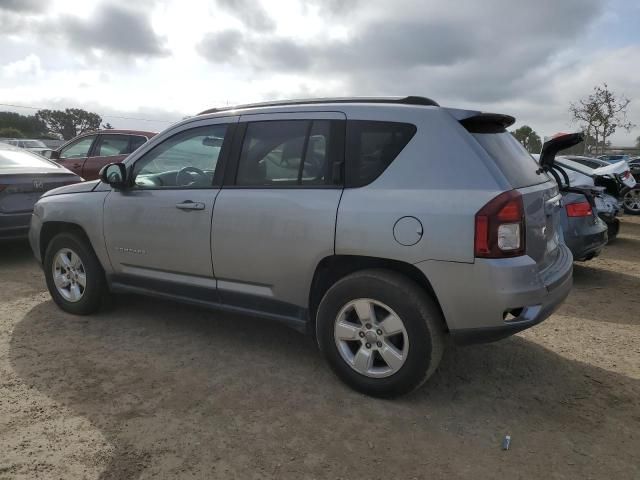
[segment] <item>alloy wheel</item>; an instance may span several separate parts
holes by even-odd
[[[640,189],[630,189],[625,195],[623,199],[623,203],[626,209],[635,213],[640,213]]]
[[[86,287],[86,273],[85,268],[78,254],[68,248],[64,248],[55,253],[52,269],[54,283],[57,291],[65,300],[74,303],[80,301],[84,294]]]
[[[361,374],[373,378],[381,378],[390,376],[398,372],[406,360],[409,348],[409,339],[403,321],[388,305],[373,299],[359,298],[345,304],[338,314],[335,321],[334,332],[335,343],[342,358],[352,369]]]

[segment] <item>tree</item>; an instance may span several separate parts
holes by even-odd
[[[608,84],[604,83],[600,86],[594,87],[593,93],[570,105],[569,109],[574,122],[580,123],[586,135],[593,135],[595,139],[595,153],[603,152],[607,143],[607,139],[616,132],[619,127],[628,131],[635,126],[627,118],[627,110],[630,103],[629,99],[623,96],[618,96],[608,88]]]
[[[114,129],[114,128],[111,124],[107,122],[108,123],[103,124],[102,127],[104,129]]]
[[[636,148],[639,148],[640,150],[640,137],[639,135],[636,139]]]
[[[25,137],[23,133],[19,130],[13,127],[2,127],[4,128],[0,128],[0,138],[23,138]]]
[[[85,132],[99,129],[102,119],[98,114],[75,108],[62,110],[40,110],[36,113],[36,117],[45,123],[49,131],[55,134],[62,136],[63,139],[68,140],[80,134]]]
[[[529,153],[540,153],[542,147],[542,143],[541,139],[537,133],[530,127],[526,125],[524,125],[512,132],[513,136],[526,148]]]
[[[36,138],[40,138],[46,135],[47,129],[45,124],[34,116],[27,116],[14,112],[0,112],[0,129],[5,128],[10,128],[18,130],[22,133],[24,137]]]

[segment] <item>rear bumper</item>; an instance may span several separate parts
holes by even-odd
[[[31,212],[26,213],[8,214],[0,213],[0,240],[17,239],[22,239],[27,237],[30,223]]]
[[[566,245],[560,244],[556,260],[543,272],[539,272],[536,262],[528,256],[505,259],[478,259],[472,264],[430,261],[417,264],[430,281],[444,314],[452,339],[459,344],[482,343],[503,338],[542,322],[558,308],[568,295],[572,286],[572,254]]]
[[[564,230],[564,240],[571,251],[575,260],[583,260],[598,255],[607,243],[608,239],[608,231],[607,224],[598,218],[595,224],[592,217],[576,217],[568,219],[568,226]]]

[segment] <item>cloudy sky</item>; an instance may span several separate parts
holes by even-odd
[[[544,135],[572,129],[567,104],[589,93],[594,85],[606,81],[613,90],[632,99],[629,119],[640,125],[640,0],[347,0],[94,0],[0,0],[0,103],[24,106],[58,108],[77,106],[95,111],[116,127],[162,129],[185,116],[215,106],[263,100],[317,96],[420,95],[432,97],[442,105],[473,108],[511,114]],[[630,145],[640,133],[640,126],[629,132],[619,132],[613,139],[615,144]],[[0,106],[0,110],[33,111]]]

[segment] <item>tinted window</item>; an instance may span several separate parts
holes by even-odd
[[[275,121],[253,122],[248,124],[244,138],[238,166],[237,184],[247,186],[319,185],[331,183],[330,174],[329,148],[331,140],[331,122],[327,120],[293,120],[291,121]]]
[[[160,187],[179,188],[199,188],[211,186],[227,128],[227,125],[213,125],[200,127],[181,132],[165,140],[143,156],[136,163],[134,169],[135,184],[142,188],[156,188]]]
[[[404,148],[415,134],[417,128],[411,124],[389,122],[367,121],[347,121],[347,130],[346,156],[347,162],[347,185],[356,187],[366,185],[378,178]]]
[[[78,158],[87,157],[91,146],[96,136],[89,136],[83,138],[61,150],[60,157],[58,157],[62,159],[69,158]]]
[[[128,153],[129,145],[129,136],[123,135],[110,134],[108,135],[102,135],[98,147],[94,156],[113,156],[124,155]]]
[[[493,159],[504,175],[514,188],[519,188],[545,182],[550,178],[545,174],[536,174],[539,168],[538,164],[525,148],[509,133],[505,131],[501,133],[472,133],[473,136]]]
[[[145,143],[146,143],[147,139],[145,137],[137,136],[131,136],[130,139],[131,142],[130,147],[130,152],[134,152],[136,150]]]

